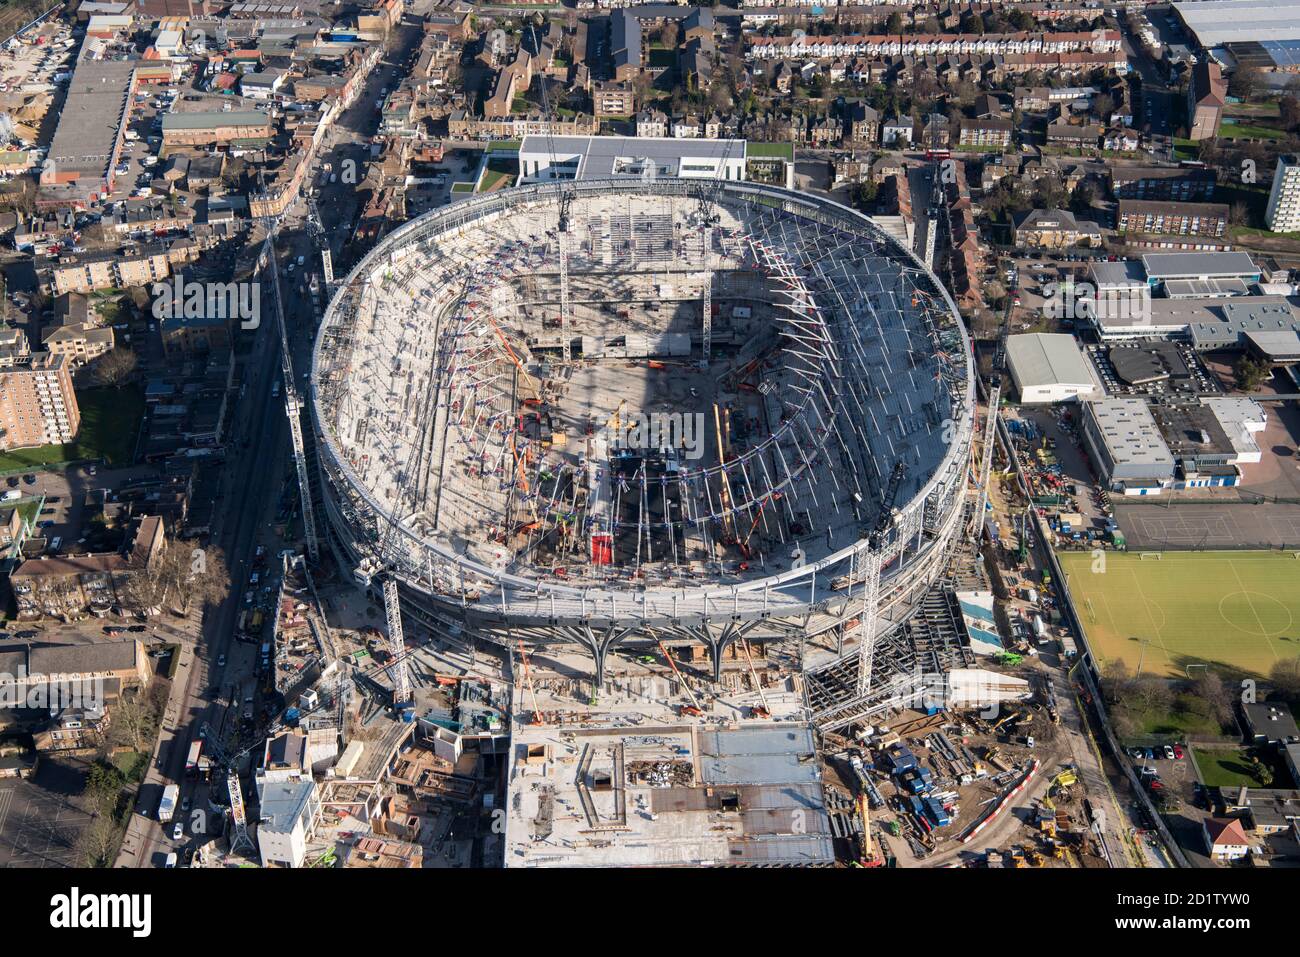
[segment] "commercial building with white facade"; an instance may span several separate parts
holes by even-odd
[[[1095,400],[1083,403],[1082,430],[1084,444],[1092,459],[1105,486],[1129,494],[1145,494],[1162,489],[1173,480],[1175,461],[1156,421],[1144,399],[1125,397]]]
[[[1007,363],[1023,404],[1045,404],[1098,396],[1102,391],[1075,338],[1064,334],[1027,334],[1008,337],[1007,342]]]
[[[619,176],[646,178],[675,177],[729,181],[746,180],[747,141],[738,139],[713,139],[597,136],[567,137],[525,136],[519,148],[520,183],[529,183],[560,179],[586,179]],[[786,187],[792,188],[793,170],[790,166]]]
[[[315,782],[310,779],[266,783],[261,792],[260,819],[256,833],[262,867],[301,867],[306,859],[307,847],[320,820],[321,806]]]
[[[1235,396],[1205,397],[1201,403],[1211,411],[1226,434],[1234,452],[1232,463],[1238,465],[1259,463],[1263,457],[1254,436],[1264,431],[1267,425],[1267,413],[1259,403],[1250,398]]]

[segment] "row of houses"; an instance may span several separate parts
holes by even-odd
[[[932,34],[758,37],[751,39],[745,54],[748,59],[829,59],[858,56],[876,59],[893,56],[940,57],[958,55],[1005,55],[1087,53],[1122,53],[1121,34],[1116,29],[1089,32],[990,34]]]

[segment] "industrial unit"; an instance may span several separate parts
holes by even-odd
[[[1027,334],[1008,337],[1006,348],[1008,367],[1024,404],[1052,403],[1099,395],[1101,389],[1075,338],[1065,334]]]

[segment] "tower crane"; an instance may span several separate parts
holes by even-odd
[[[572,188],[563,181],[559,184],[558,219],[556,237],[559,262],[561,307],[560,320],[563,360],[567,365],[572,359],[570,329],[571,313],[569,266],[570,215],[574,196]],[[555,149],[552,120],[545,74],[540,74],[538,80],[541,89],[543,113],[552,175],[557,176],[557,154]],[[534,50],[541,51],[535,27],[530,27]]]
[[[226,768],[226,782],[229,796],[232,824],[234,831],[230,843],[230,851],[232,855],[245,848],[251,853],[256,853],[256,847],[249,831],[245,806],[238,776],[237,765],[238,759],[258,745],[251,744],[233,753],[226,750],[209,724],[205,721],[202,727],[202,736],[208,749],[216,760],[219,767]]]
[[[869,693],[873,665],[874,651],[878,628],[878,602],[883,560],[882,548],[896,513],[895,503],[907,470],[905,461],[901,459],[895,463],[883,493],[875,525],[868,534],[867,548],[855,550],[851,560],[850,593],[855,582],[862,581],[864,609],[858,620],[857,639],[859,650],[858,672],[856,692],[861,698]]]
[[[305,538],[308,555],[313,563],[319,561],[319,545],[302,429],[301,412],[302,406],[295,379],[281,293],[274,243],[279,227],[279,217],[266,216],[261,220],[267,231],[258,263],[260,267],[269,270],[269,278],[280,343],[281,373],[283,377],[284,401],[291,434],[292,449],[300,496]],[[264,187],[264,179],[259,171],[259,183]]]

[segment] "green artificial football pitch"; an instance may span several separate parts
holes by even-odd
[[[1293,552],[1230,551],[1224,552],[1099,553],[1063,552],[1058,555],[1093,653],[1102,664],[1120,658],[1134,671],[1173,676],[1188,676],[1188,666],[1208,664],[1256,676],[1266,676],[1278,661],[1300,657],[1300,561]]]

